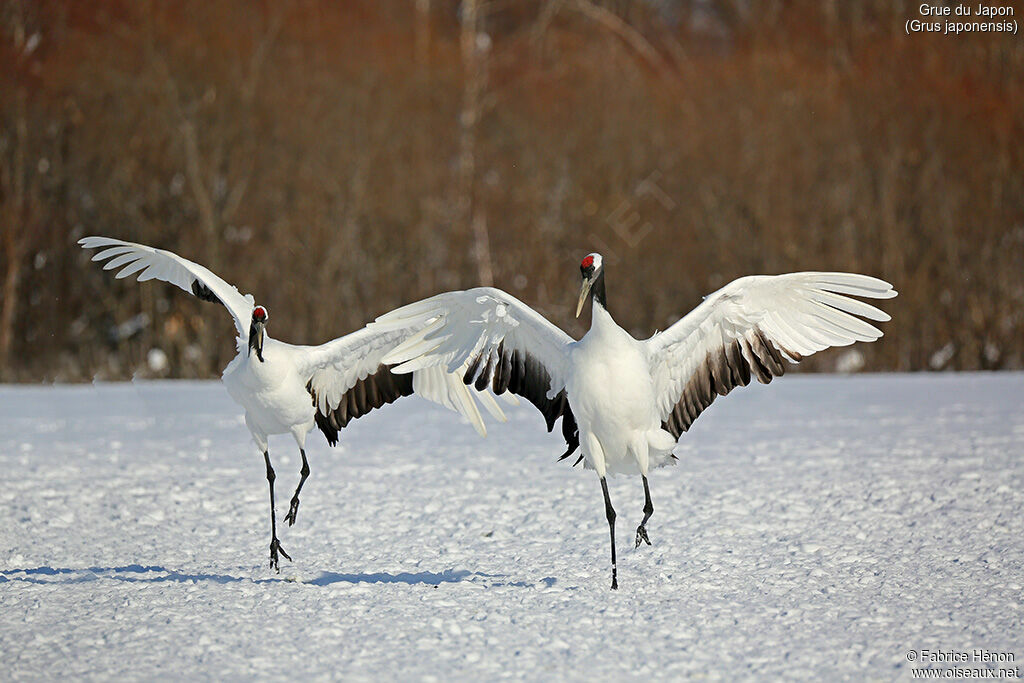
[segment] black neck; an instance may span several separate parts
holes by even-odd
[[[592,299],[595,304],[600,304],[603,309],[607,310],[606,293],[604,272],[602,268],[599,272],[593,282],[591,289],[591,293]]]

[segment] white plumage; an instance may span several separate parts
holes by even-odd
[[[785,361],[794,362],[823,348],[879,339],[881,331],[862,319],[888,321],[888,314],[849,295],[883,300],[897,295],[889,283],[859,274],[810,272],[740,278],[705,298],[702,304],[665,331],[641,342],[617,325],[606,309],[604,273],[600,254],[590,254],[581,265],[583,280],[577,315],[588,297],[594,301],[591,329],[577,342],[513,296],[492,287],[442,294],[385,314],[368,327],[381,331],[423,328],[383,357],[385,364],[397,363],[394,372],[418,372],[438,365],[453,373],[469,367],[464,380],[480,389],[490,384],[497,395],[509,390],[527,397],[546,415],[549,431],[559,416],[568,447],[565,458],[579,446],[587,467],[593,468],[601,479],[612,542],[613,588],[617,587],[614,535],[615,513],[607,492],[606,473],[640,473],[645,489],[644,518],[637,530],[636,545],[647,541],[646,524],[653,510],[646,474],[652,468],[672,462],[676,440],[717,396],[749,383],[752,376],[765,383],[785,372]]]
[[[304,449],[307,433],[318,425],[332,445],[337,442],[338,433],[349,421],[407,394],[415,393],[464,415],[482,436],[486,433],[477,400],[498,420],[506,419],[490,393],[473,391],[461,381],[461,374],[452,374],[439,367],[425,368],[412,374],[411,381],[394,376],[383,365],[383,356],[416,331],[416,327],[383,331],[364,328],[319,346],[297,346],[275,340],[266,335],[267,310],[207,269],[168,251],[105,237],[87,237],[78,242],[85,249],[100,249],[91,260],[105,261],[104,270],[119,269],[117,279],[136,275],[139,282],[155,279],[168,282],[203,299],[222,303],[235,321],[237,354],[221,375],[231,397],[245,409],[245,421],[265,461],[270,488],[272,529],[271,566],[278,569],[278,553],[289,559],[277,540],[274,504],[274,473],[268,453],[268,436],[290,433],[300,448],[302,459],[301,477],[285,520],[294,525],[301,488],[310,471]]]

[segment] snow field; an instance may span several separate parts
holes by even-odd
[[[648,527],[653,546],[631,549],[644,500],[639,477],[609,479],[618,521],[620,591],[609,591],[607,532],[599,484],[594,474],[554,461],[562,450],[532,407],[509,408],[509,424],[489,423],[490,437],[481,439],[456,416],[418,399],[408,399],[352,423],[333,450],[315,433],[309,439],[310,474],[295,525],[280,532],[282,545],[295,558],[276,575],[267,568],[269,533],[267,485],[261,455],[252,446],[240,412],[218,382],[168,382],[60,387],[0,387],[0,652],[9,680],[73,678],[333,678],[401,680],[704,678],[730,680],[772,677],[911,680],[907,650],[984,648],[1024,655],[1024,375],[793,376],[721,397],[680,441],[678,466],[655,471],[650,478],[655,511]],[[280,519],[298,477],[299,455],[289,436],[271,438]]]

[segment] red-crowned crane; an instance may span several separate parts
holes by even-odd
[[[229,395],[245,409],[245,421],[264,459],[270,494],[271,520],[270,566],[279,572],[279,555],[292,560],[281,547],[276,531],[274,482],[276,477],[268,452],[268,436],[290,433],[299,447],[302,463],[299,482],[284,521],[294,525],[299,504],[299,494],[310,472],[304,448],[307,433],[317,425],[332,446],[338,442],[338,432],[352,420],[401,397],[416,394],[462,413],[483,436],[485,428],[475,400],[479,400],[499,421],[506,418],[489,393],[472,391],[461,381],[462,374],[449,374],[441,368],[425,368],[410,375],[393,375],[382,362],[382,357],[416,329],[371,330],[364,328],[319,346],[298,346],[274,340],[267,334],[268,310],[202,266],[164,250],[105,237],[86,237],[78,242],[85,249],[100,249],[91,260],[105,261],[104,270],[119,269],[117,279],[136,275],[139,281],[158,280],[169,282],[205,301],[220,302],[233,317],[237,332],[237,354],[221,374]]]
[[[739,278],[712,294],[681,320],[646,340],[636,340],[613,320],[607,309],[605,274],[600,254],[591,253],[581,263],[582,282],[576,316],[589,298],[593,303],[591,328],[578,342],[511,295],[491,286],[442,294],[383,315],[368,327],[381,333],[418,327],[423,329],[382,357],[395,373],[418,372],[433,366],[464,373],[464,381],[481,391],[489,385],[497,395],[509,390],[530,400],[545,416],[549,431],[559,416],[569,449],[563,459],[580,446],[582,459],[600,477],[611,540],[612,588],[617,588],[614,513],[606,481],[606,473],[641,474],[645,495],[644,515],[635,535],[636,546],[649,542],[646,525],[654,510],[647,477],[649,470],[672,462],[675,443],[716,396],[748,384],[753,375],[763,384],[784,373],[786,361],[795,362],[824,348],[877,340],[883,333],[862,319],[888,321],[887,313],[847,295],[881,300],[897,296],[889,283],[862,274],[809,272]]]

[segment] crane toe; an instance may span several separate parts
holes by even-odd
[[[278,539],[275,536],[270,543],[270,567],[279,573],[279,554],[291,562],[292,558],[282,548]]]
[[[636,531],[635,548],[639,548],[642,541],[648,545],[652,545],[647,533],[646,529],[644,525],[640,525]]]
[[[296,496],[291,499],[289,511],[284,519],[288,523],[289,527],[295,524],[297,512],[299,505],[299,498]]]

